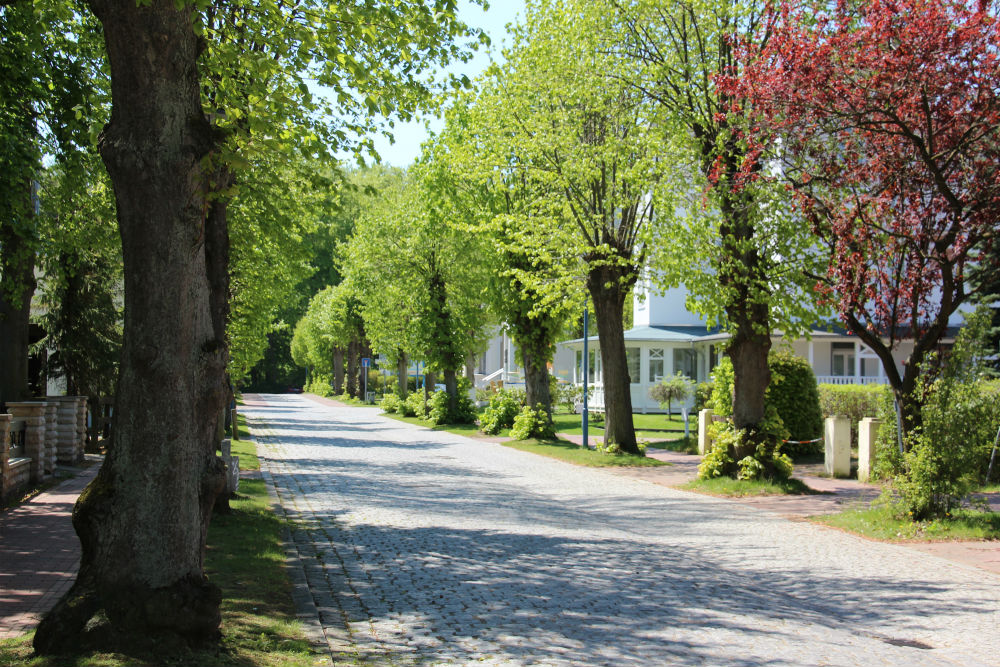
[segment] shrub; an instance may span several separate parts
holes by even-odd
[[[732,412],[734,373],[732,362],[728,357],[724,357],[712,372],[713,383],[712,381],[711,407],[715,415],[731,417]]]
[[[409,395],[403,404],[404,408],[404,416],[414,416],[423,419],[426,415],[427,407],[424,401],[423,391],[415,391]]]
[[[437,390],[431,396],[428,401],[428,410],[426,418],[433,425],[448,423],[449,401],[449,397],[446,391],[442,390]]]
[[[808,441],[821,437],[823,432],[823,420],[815,376],[808,362],[785,351],[775,351],[770,354],[768,361],[771,377],[766,396],[766,405],[774,408],[789,433],[788,439],[795,441]],[[823,446],[821,442],[802,444],[796,442],[785,443],[781,450],[794,457],[822,451]]]
[[[792,463],[788,456],[781,452],[782,441],[788,437],[788,433],[774,407],[770,405],[765,418],[761,423],[757,433],[753,433],[746,429],[735,429],[731,422],[719,422],[714,429],[715,438],[712,450],[703,458],[698,470],[699,479],[710,479],[715,477],[728,476],[743,480],[766,479],[787,479],[792,474]],[[758,442],[753,454],[736,461],[733,456],[736,450],[751,441]]]
[[[891,497],[899,515],[921,520],[945,516],[962,503],[983,477],[995,432],[1000,420],[995,404],[999,393],[994,384],[982,379],[983,342],[987,339],[989,311],[981,308],[969,316],[938,376],[931,376],[937,368],[937,361],[932,354],[923,368],[917,390],[923,397],[921,408],[921,427],[908,434],[907,449],[892,481]],[[890,421],[891,427],[884,429],[895,437],[895,423]]]
[[[457,390],[456,409],[452,411],[450,407],[450,401],[447,392],[443,390],[436,391],[431,397],[428,403],[429,408],[427,418],[432,424],[448,424],[473,423],[476,414],[474,407],[468,396],[469,382],[462,377]]]
[[[658,384],[653,386],[649,389],[649,397],[667,409],[668,415],[672,414],[672,401],[684,402],[691,396],[693,390],[692,381],[687,377],[678,372],[671,378],[663,380]]]
[[[765,404],[767,410],[773,410],[788,434],[783,438],[799,441],[811,440],[822,436],[823,423],[815,377],[808,362],[784,351],[774,351],[769,356],[768,362],[772,378],[766,393]],[[724,416],[732,416],[733,385],[734,379],[732,361],[725,357],[713,372],[713,386],[710,404],[714,413]],[[822,451],[822,442],[807,444],[788,443],[781,449],[794,456]]]
[[[304,388],[305,392],[314,394],[323,397],[329,397],[332,393],[330,375],[318,374],[311,378]]]
[[[519,393],[509,390],[498,390],[490,399],[489,405],[484,411],[480,421],[481,430],[489,435],[499,433],[501,429],[513,427],[515,417],[516,417],[523,404]]]
[[[712,382],[703,382],[696,384],[694,394],[694,409],[695,413],[711,405],[713,386]]]
[[[534,409],[528,406],[524,406],[514,419],[510,437],[516,440],[524,440],[529,438],[550,439],[554,437],[552,426],[544,406],[539,402]]]
[[[860,420],[867,417],[878,417],[881,404],[887,394],[891,395],[891,390],[885,385],[838,385],[824,384],[819,386],[819,394],[820,406],[823,418],[837,415],[847,417],[851,424],[852,447],[858,445],[858,434],[857,427]]]
[[[387,413],[395,413],[399,411],[402,403],[401,399],[395,394],[385,394],[380,403],[380,407]]]

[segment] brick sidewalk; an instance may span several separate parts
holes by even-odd
[[[96,462],[80,471],[75,476],[19,506],[0,514],[0,639],[18,636],[34,628],[40,619],[71,586],[75,579],[79,564],[79,542],[71,524],[72,508],[81,491],[97,473],[99,466]]]

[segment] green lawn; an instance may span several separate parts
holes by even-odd
[[[755,480],[751,481],[737,480],[726,477],[705,480],[697,479],[677,487],[681,489],[719,496],[737,497],[769,495],[808,495],[821,493],[809,487],[798,479],[791,479],[783,481],[773,481]]]
[[[433,426],[426,421],[415,417],[406,417],[393,413],[383,413],[383,416],[403,422],[418,425],[432,430],[448,432],[470,437],[482,436],[482,434],[477,425],[473,424],[446,424]],[[501,434],[509,436],[509,429],[507,429]]]
[[[561,440],[542,441],[534,439],[516,441],[509,441],[502,443],[504,446],[541,455],[579,465],[594,467],[611,467],[634,466],[649,467],[667,465],[671,464],[659,460],[642,456],[626,455],[612,455],[592,450]]]
[[[684,422],[679,415],[673,415],[668,418],[666,414],[641,414],[635,413],[633,417],[633,424],[636,430],[636,438],[654,443],[683,441]],[[582,435],[582,426],[581,415],[562,412],[553,415],[556,432],[572,435]],[[588,426],[588,434],[596,437],[603,436],[603,420],[594,420],[592,414]],[[697,420],[693,416],[689,421],[690,440],[695,440],[697,436]]]
[[[209,530],[206,569],[209,578],[222,588],[223,637],[218,650],[191,652],[179,656],[106,654],[51,658],[32,657],[31,634],[17,639],[0,640],[0,666],[49,667],[72,665],[76,667],[150,667],[168,664],[180,667],[211,667],[227,665],[280,667],[306,667],[314,664],[320,656],[312,650],[296,618],[290,592],[290,584],[284,569],[284,553],[281,540],[284,520],[271,511],[264,480],[242,479],[237,499],[231,500],[231,514],[214,516]],[[242,439],[233,443],[233,453],[239,455],[242,470],[257,469],[255,443]]]
[[[996,540],[1000,540],[1000,512],[984,512],[965,509],[956,511],[950,518],[917,522],[895,518],[887,506],[877,506],[870,509],[845,511],[835,514],[810,518],[814,521],[873,539],[895,541]]]

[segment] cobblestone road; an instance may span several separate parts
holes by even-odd
[[[265,396],[268,405],[246,408],[265,455],[264,466],[287,513],[301,525],[294,536],[312,593],[332,648],[380,664],[586,665],[1000,665],[1000,577],[900,547],[871,542],[726,501],[689,494],[597,470],[576,467],[488,443],[414,427],[378,416],[374,408],[327,408],[297,396]]]

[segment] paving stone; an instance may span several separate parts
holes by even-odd
[[[322,556],[322,576],[308,578],[316,601],[333,599],[346,615],[322,614],[331,649],[374,664],[613,665],[1000,665],[1000,577],[896,545],[876,543],[807,523],[790,521],[762,508],[677,491],[639,479],[565,464],[486,442],[428,430],[380,417],[376,409],[324,406],[299,396],[267,396],[244,409],[261,444],[263,467],[287,514],[299,522],[295,543],[302,553]]]

